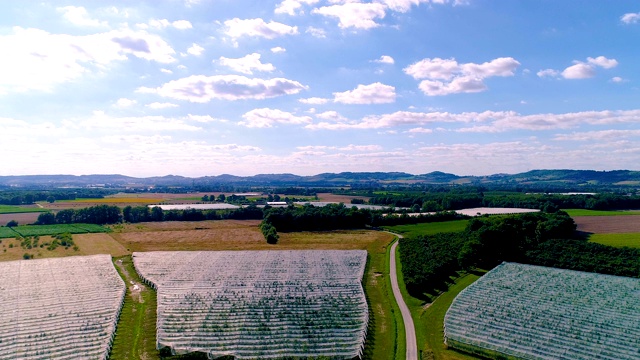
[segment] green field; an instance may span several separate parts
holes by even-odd
[[[8,205],[0,205],[0,214],[26,213],[33,212],[46,212],[47,210],[42,208],[36,207],[27,207]]]
[[[91,224],[57,224],[55,225],[24,225],[11,228],[5,228],[7,227],[0,228],[0,238],[8,238],[15,237],[19,235],[24,236],[37,236],[54,235],[66,233],[75,234],[109,232],[108,228],[102,226]]]
[[[431,235],[438,233],[455,232],[462,232],[466,227],[469,220],[456,220],[452,221],[431,223],[424,223],[405,225],[385,226],[384,229],[393,232],[401,234],[404,236]]]
[[[18,234],[12,228],[8,227],[0,227],[0,239],[3,238],[12,238],[17,236]]]
[[[589,237],[589,241],[605,245],[616,247],[625,247],[640,248],[640,233],[610,233],[608,234],[591,234]]]
[[[566,212],[572,217],[577,216],[610,216],[631,215],[640,215],[640,210],[622,210],[614,211],[598,210],[576,209],[562,209]]]

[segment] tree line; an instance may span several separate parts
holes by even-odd
[[[422,211],[432,211],[455,210],[478,207],[509,207],[539,209],[547,208],[564,209],[574,208],[579,209],[607,210],[628,209],[635,209],[640,208],[640,196],[627,194],[604,193],[594,194],[580,194],[572,195],[550,194],[502,193],[495,193],[485,194],[481,188],[454,189],[446,191],[440,188],[433,191],[415,193],[413,192],[373,194],[368,204],[376,205],[413,208]]]
[[[98,205],[79,209],[67,209],[61,210],[56,213],[50,212],[41,213],[35,223],[40,225],[55,224],[88,223],[102,225],[126,222],[132,223],[147,222],[174,221],[196,221],[230,219],[246,220],[249,219],[262,219],[263,215],[262,209],[252,206],[229,210],[201,210],[197,209],[171,210],[165,211],[159,207],[135,206],[137,207],[127,206],[121,209],[117,206],[103,205]]]
[[[400,240],[399,253],[403,268],[404,279],[408,290],[417,297],[446,287],[450,277],[455,275],[460,271],[468,271],[475,268],[490,269],[504,261],[530,264],[623,276],[640,277],[640,249],[618,248],[592,243],[585,240],[576,238],[576,224],[565,212],[549,213],[540,212],[505,216],[481,217],[472,219],[463,232],[409,237]]]

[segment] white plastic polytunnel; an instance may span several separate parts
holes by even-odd
[[[124,299],[126,288],[125,284],[116,271],[109,255],[95,255],[45,259],[0,262],[0,360],[24,359],[107,359],[115,333],[115,329]]]
[[[247,251],[149,252],[133,254],[134,265],[140,276],[158,290],[157,349],[170,348],[173,354],[197,352],[206,353],[210,359],[229,355],[239,359],[327,356],[326,357],[350,359],[361,356],[368,323],[368,308],[361,282],[367,258],[366,250],[310,250],[306,251]]]
[[[640,279],[504,262],[458,294],[445,316],[445,341],[449,346],[467,351],[506,355],[522,359],[599,359],[622,360],[640,359]]]

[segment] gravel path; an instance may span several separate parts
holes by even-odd
[[[406,360],[417,360],[418,358],[416,338],[415,329],[411,314],[407,306],[402,297],[399,287],[397,275],[395,251],[399,241],[395,241],[390,250],[390,275],[393,293],[401,312],[405,328],[406,340]],[[402,238],[400,234],[395,234],[398,238]]]

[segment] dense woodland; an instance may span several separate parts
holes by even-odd
[[[475,268],[490,269],[504,261],[538,265],[624,276],[640,277],[640,249],[616,248],[575,239],[575,223],[565,212],[549,213],[541,213],[473,218],[469,223],[465,231],[457,233],[443,233],[434,235],[403,238],[399,248],[405,282],[409,291],[417,296],[445,287],[450,277],[463,270],[469,271]]]

